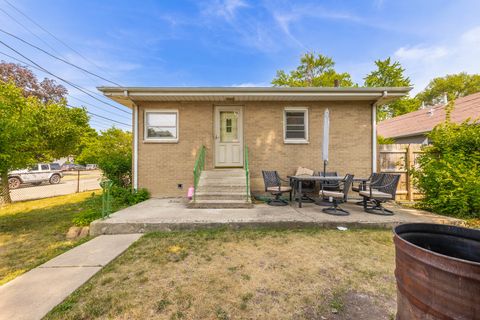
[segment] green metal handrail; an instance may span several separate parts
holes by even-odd
[[[108,179],[105,179],[100,182],[100,186],[101,186],[103,190],[102,195],[102,219],[108,218],[112,210],[111,207],[111,201],[112,201],[110,192],[114,182]]]
[[[244,160],[245,171],[246,177],[246,190],[247,200],[251,199],[250,198],[250,184],[249,165],[249,161],[248,146],[245,145]]]
[[[206,150],[205,146],[202,145],[198,153],[195,163],[193,171],[194,177],[194,186],[193,201],[197,200],[196,199],[196,194],[197,188],[201,173],[205,168],[205,164]]]

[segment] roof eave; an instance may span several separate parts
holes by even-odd
[[[231,99],[239,101],[249,101],[260,99],[264,101],[272,100],[291,99],[297,98],[301,101],[309,101],[322,100],[326,101],[343,100],[365,100],[374,102],[381,100],[381,104],[405,96],[413,88],[407,87],[381,88],[357,88],[305,87],[290,88],[278,87],[216,87],[212,88],[202,87],[98,87],[98,90],[102,92],[105,96],[125,106],[132,107],[135,101],[141,101],[147,97],[156,101],[191,101],[195,99],[201,99],[204,101],[220,101],[223,99]],[[388,93],[385,99],[384,92]]]

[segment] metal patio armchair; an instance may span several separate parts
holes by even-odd
[[[350,174],[347,174],[344,179],[339,182],[339,187],[341,187],[341,191],[321,190],[319,195],[325,198],[332,199],[332,206],[322,209],[323,212],[328,214],[340,216],[345,216],[350,214],[348,211],[338,206],[341,203],[346,203],[348,199],[348,193],[352,184],[354,176]]]
[[[308,195],[315,193],[316,189],[316,182],[314,181],[299,181],[296,183],[301,183],[302,190],[302,194],[297,196],[295,192],[295,200],[298,200],[298,197],[302,196],[302,202],[309,202],[311,203],[316,201],[311,197]],[[314,171],[309,169],[303,168],[299,168],[295,174],[296,176],[299,175],[309,175],[314,176],[319,175]],[[290,185],[294,190],[298,190],[298,184],[297,186],[293,185],[294,181],[291,181],[291,185]],[[305,169],[309,171],[311,172],[309,174],[301,173],[300,169]]]
[[[400,179],[400,175],[396,174],[386,174],[384,173],[382,178],[381,185],[376,184],[374,187],[372,186],[366,190],[360,191],[359,193],[363,198],[363,203],[364,211],[368,213],[383,215],[393,215],[394,212],[383,207],[382,204],[389,200],[395,200],[396,192]],[[371,206],[367,205],[371,202]]]
[[[385,175],[385,173],[372,173],[369,178],[365,181],[361,182],[357,185],[352,184],[352,191],[359,193],[361,192],[359,191],[364,191],[368,190],[373,187],[374,191],[377,187],[377,186],[381,186]],[[363,207],[363,200],[356,202],[357,205],[362,205]]]
[[[322,181],[321,184],[322,184],[322,188],[323,190],[334,191],[339,191],[341,190],[339,181]],[[325,172],[325,175],[324,172],[319,171],[318,174],[318,176],[332,177],[338,177],[338,173],[336,172]]]
[[[277,171],[262,171],[265,187],[265,191],[271,193],[276,198],[268,200],[267,204],[274,206],[284,206],[288,205],[288,202],[280,198],[283,193],[289,193],[290,197],[289,198],[292,202],[292,187],[289,185],[282,186],[282,181],[288,184],[289,180],[281,179]]]

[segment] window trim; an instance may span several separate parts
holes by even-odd
[[[285,107],[283,110],[283,139],[285,144],[308,144],[309,142],[309,108],[307,107]],[[286,136],[287,128],[286,113],[290,111],[300,111],[304,112],[305,116],[305,137],[304,139],[292,138],[287,138]]]
[[[144,132],[144,142],[161,143],[178,143],[179,139],[179,110],[177,109],[145,109],[144,112],[143,122]],[[150,113],[171,113],[169,114],[175,113],[176,115],[176,137],[174,138],[167,137],[165,138],[158,138],[160,137],[150,138],[148,136],[148,129],[147,120],[148,116],[146,116]]]

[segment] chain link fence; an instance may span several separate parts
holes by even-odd
[[[33,184],[31,183],[22,183],[16,188],[10,190],[10,196],[13,202],[38,199],[70,194],[101,189],[100,183],[102,175],[101,170],[83,170],[79,171],[75,170],[76,171],[67,171],[63,172],[63,176],[58,183],[54,183],[52,184],[47,181]]]

